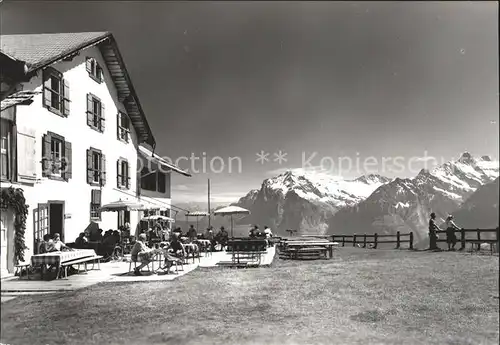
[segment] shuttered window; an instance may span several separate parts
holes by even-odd
[[[87,124],[95,130],[100,132],[104,132],[105,126],[104,109],[104,105],[101,100],[101,99],[94,95],[88,92],[87,97]]]
[[[121,158],[117,160],[117,187],[121,189],[129,189],[130,187],[130,168],[129,164],[127,160],[123,158]]]
[[[0,176],[1,180],[11,180],[13,176],[12,171],[13,162],[12,147],[12,139],[13,135],[12,130],[12,122],[1,118],[0,127]]]
[[[101,190],[97,189],[93,189],[95,190],[91,190],[91,194],[90,213],[90,220],[96,220],[100,221],[101,219],[101,213],[100,209],[101,205]]]
[[[50,179],[63,180],[67,181],[72,178],[72,148],[70,142],[66,141],[64,137],[52,132],[47,132],[42,138],[42,176],[50,178]]]
[[[99,83],[102,83],[103,79],[103,70],[101,66],[98,63],[95,58],[90,57],[86,57],[86,69],[89,74],[90,78],[94,80]]]
[[[120,111],[117,115],[117,133],[118,139],[127,143],[129,142],[130,134],[130,130],[129,119],[127,115],[121,112]]]
[[[62,116],[68,116],[70,113],[70,93],[69,82],[63,78],[63,74],[51,67],[49,67],[43,70],[43,106],[55,114]]]
[[[37,176],[36,172],[37,166],[36,159],[36,132],[34,129],[24,128],[19,128],[17,132],[17,155],[19,158],[17,161],[17,173],[18,181],[25,182],[33,182]]]
[[[87,183],[91,185],[104,186],[106,182],[106,163],[105,156],[100,150],[93,148],[87,149]]]

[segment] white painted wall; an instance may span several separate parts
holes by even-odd
[[[27,223],[26,242],[29,248],[27,259],[32,254],[33,240],[33,209],[37,208],[38,203],[45,203],[50,200],[65,200],[65,214],[71,214],[71,218],[64,220],[65,242],[74,242],[80,232],[86,228],[90,221],[90,212],[91,190],[96,188],[87,184],[86,150],[91,147],[100,149],[106,157],[106,184],[102,189],[102,203],[104,204],[118,200],[136,200],[137,140],[136,132],[131,127],[131,139],[128,144],[117,139],[117,120],[116,115],[119,110],[126,113],[125,108],[118,101],[117,92],[98,48],[92,47],[82,51],[71,61],[61,61],[51,66],[64,74],[64,79],[69,80],[71,106],[68,118],[58,116],[43,107],[42,94],[36,96],[30,106],[17,106],[17,123],[19,131],[26,127],[36,131],[36,151],[35,156],[38,182],[32,186],[23,186],[30,210]],[[42,177],[42,137],[48,130],[63,136],[72,144],[72,178],[68,182],[53,180]],[[89,91],[101,99],[105,106],[105,130],[102,134],[90,128],[87,124],[87,95]],[[131,188],[124,193],[117,189],[116,174],[116,162],[120,156],[126,158],[130,166]],[[85,59],[90,56],[94,57],[104,70],[104,82],[100,84],[90,78],[86,70]],[[117,228],[117,212],[103,212],[100,226],[104,231]],[[42,91],[42,71],[28,83],[24,84],[24,90],[33,90]],[[131,225],[133,229],[139,220],[138,212],[131,212]],[[31,158],[19,154],[18,160]]]

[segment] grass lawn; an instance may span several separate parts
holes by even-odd
[[[336,251],[332,260],[307,262],[275,260],[274,267],[242,270],[223,269],[197,270],[174,281],[119,284],[105,283],[74,292],[50,295],[20,297],[2,304],[1,319],[1,343],[11,344],[291,344],[499,344],[498,257],[445,252],[437,253],[388,250],[342,249]]]

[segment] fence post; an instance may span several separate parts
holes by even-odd
[[[342,236],[342,247],[346,246],[345,245],[345,236]]]
[[[374,247],[372,248],[377,249],[378,238],[378,234],[376,232],[374,235]]]
[[[396,233],[397,239],[397,244],[396,249],[400,249],[400,231],[397,231],[397,235]]]
[[[465,229],[463,228],[462,227],[460,231],[461,233],[461,246],[460,250],[465,250],[466,244],[465,233]]]
[[[356,236],[354,233],[353,238],[353,247],[357,246],[356,245]]]
[[[409,249],[412,250],[413,250],[413,244],[414,236],[413,232],[410,232],[410,238]]]
[[[363,248],[366,248],[366,242],[367,236],[368,235],[364,234],[363,244]]]

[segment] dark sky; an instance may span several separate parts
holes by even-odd
[[[339,156],[358,157],[422,157],[427,150],[429,155],[450,159],[467,150],[476,155],[488,154],[498,157],[498,6],[496,2],[380,2],[118,2],[15,1],[1,4],[1,34],[95,31],[111,31],[117,40],[144,109],[158,142],[157,153],[175,159],[182,156],[220,156],[227,164],[229,157],[239,156],[242,163],[242,173],[233,160],[233,172],[198,174],[192,179],[174,177],[174,201],[205,199],[207,177],[212,178],[214,199],[222,201],[241,196],[280,168],[301,168],[303,151],[306,158],[316,151],[312,164],[319,165],[321,157],[331,157],[336,162]],[[378,171],[387,176],[413,176],[413,171],[394,172],[379,166]],[[255,161],[257,151],[271,152],[271,162],[260,164]],[[287,163],[272,162],[272,154],[278,150],[287,152]],[[364,172],[341,171],[343,176],[354,177]],[[191,164],[180,162],[181,167],[190,168]],[[203,169],[199,162],[194,168]]]

